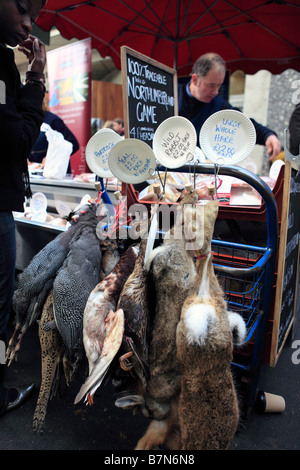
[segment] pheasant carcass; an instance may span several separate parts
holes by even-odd
[[[65,348],[64,348],[61,336],[56,328],[49,328],[49,325],[54,321],[53,302],[53,291],[52,288],[45,303],[39,325],[39,335],[41,350],[41,365],[42,379],[38,398],[33,420],[33,430],[36,432],[43,433],[48,401],[56,395],[59,379],[59,370],[60,364],[63,358]]]
[[[89,206],[86,211],[83,218],[77,222],[80,226],[70,244],[69,251],[67,256],[53,283],[53,301],[55,322],[66,349],[66,357],[74,366],[74,371],[77,369],[83,356],[83,340],[82,336],[83,328],[83,314],[89,296],[91,292],[100,280],[101,253],[100,242],[96,233],[96,226],[99,221],[94,206]]]
[[[86,216],[85,213],[80,213],[77,218],[74,213],[74,218],[70,221],[71,225],[68,230],[60,234],[39,252],[34,257],[30,263],[19,277],[18,287],[14,293],[13,302],[13,309],[15,313],[15,329],[7,350],[7,361],[9,366],[20,348],[22,339],[28,328],[34,321],[40,318],[44,304],[58,271],[64,262],[69,250],[70,244],[77,233],[80,230]]]
[[[90,294],[84,311],[83,324],[83,341],[85,350],[89,365],[89,375],[84,383],[81,387],[75,399],[75,404],[79,402],[84,396],[92,405],[93,395],[102,382],[114,357],[118,351],[123,337],[124,325],[123,310],[116,311],[118,299],[125,282],[132,271],[139,251],[139,246],[130,246],[121,258],[111,273],[96,286]]]

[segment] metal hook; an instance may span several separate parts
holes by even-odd
[[[220,157],[214,165],[214,179],[215,189],[216,199],[217,197],[217,192],[218,186],[217,182],[219,173],[221,167],[224,163],[224,159]]]
[[[167,167],[165,170],[164,183],[161,178],[160,173],[156,167],[156,169],[160,182],[161,186],[162,186],[161,199],[165,196],[165,189],[167,174],[167,170],[168,172]]]
[[[168,171],[166,167],[165,169],[165,173],[163,186],[162,195],[162,199],[165,195],[165,190],[167,175],[167,171]]]
[[[191,168],[191,164],[194,160],[194,154],[190,152],[189,152],[186,157],[186,161],[189,165],[189,180],[191,184],[192,181]]]

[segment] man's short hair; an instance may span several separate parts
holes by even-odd
[[[117,118],[113,119],[113,122],[115,122],[122,125],[123,127],[124,125],[124,123],[122,119],[120,118]]]
[[[192,74],[196,74],[200,77],[205,77],[210,70],[215,67],[222,68],[225,72],[226,70],[226,64],[223,58],[219,55],[215,53],[206,53],[198,58],[196,62],[194,64],[192,70]]]

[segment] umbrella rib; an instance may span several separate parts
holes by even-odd
[[[184,17],[181,23],[181,27],[179,32],[177,29],[177,36],[179,37],[182,33],[184,27],[187,21],[187,17],[189,12],[192,1],[193,0],[189,0],[189,2],[188,6],[185,6],[184,11]]]
[[[188,34],[191,29],[208,13],[209,13],[212,8],[220,1],[216,0],[213,4],[208,7],[204,4],[202,0],[201,1],[201,2],[203,6],[206,10],[189,28],[184,34],[182,37],[182,40],[189,40],[197,38],[204,37],[207,35],[213,34],[219,31],[216,27],[215,25],[210,26],[204,29],[201,29],[193,33],[189,36]],[[234,25],[228,26],[223,26],[224,30],[226,28],[230,28],[249,23],[245,21],[242,22]],[[240,14],[235,14],[235,15],[231,17],[223,21],[225,22],[230,21],[241,16]],[[251,11],[259,7],[253,7],[247,11]],[[209,34],[202,34],[206,32]]]
[[[219,27],[222,31],[222,32],[231,42],[241,57],[244,57],[244,55],[241,50],[232,38],[227,28],[223,26],[222,22],[221,22],[218,20],[217,19],[213,12],[209,10],[209,14],[219,26]],[[205,5],[205,4],[203,1],[202,3]]]
[[[115,54],[119,57],[120,57],[120,53],[106,41],[101,38],[98,36],[92,33],[88,30],[75,22],[66,16],[62,15],[61,13],[56,11],[55,13],[60,17],[64,19],[67,22],[71,24],[80,30],[85,33],[89,36],[104,44],[106,46],[113,50]]]
[[[141,15],[146,11],[148,7],[149,8],[150,8],[150,4],[143,9],[143,11],[139,12],[137,11],[126,3],[121,0],[119,0],[122,5],[123,5],[137,15],[136,16],[135,18],[131,20],[131,23],[123,27],[121,31],[120,31],[118,35],[121,36],[126,30],[128,31],[131,24],[135,24],[135,27],[140,28],[139,32],[145,31],[153,36],[153,28],[157,29],[157,24],[154,23],[147,18]],[[115,18],[120,19],[124,22],[124,17],[111,12],[108,10],[104,8],[94,4],[93,6],[94,6],[99,10],[108,14],[109,14]],[[142,26],[136,23],[136,22],[140,17],[142,18],[149,23],[152,28],[147,28],[146,26]],[[157,33],[160,38],[166,37],[161,34]],[[151,0],[152,3],[155,0]]]
[[[251,21],[256,23],[262,28],[277,38],[281,40],[287,44],[293,47],[299,52],[299,48],[294,44],[290,41],[274,31],[273,31],[259,21],[258,21],[247,13],[240,10],[237,6],[233,5],[228,1],[224,0],[226,4],[230,6],[234,9],[238,11],[240,15],[246,15],[249,19]],[[268,4],[273,3],[273,2],[268,1],[263,4],[258,6],[257,5],[257,9]]]
[[[213,33],[218,32],[218,30],[215,25],[208,26],[207,28],[201,29],[197,32],[197,31],[190,36],[186,36],[190,30],[198,21],[198,19],[189,29],[185,34],[185,39],[190,39],[205,36],[200,33],[206,32]],[[215,4],[219,2],[219,0],[216,0],[214,4],[207,8],[203,2],[202,3],[203,7],[207,9],[204,14],[199,18],[201,19],[207,13],[211,10],[211,8],[215,6]],[[232,21],[232,20],[241,16],[241,13],[237,13],[223,21],[223,24],[228,21]],[[223,26],[227,28],[231,27],[230,28],[244,24],[246,24],[249,22],[243,21],[240,23],[238,23],[234,25],[228,26]],[[248,9],[247,11],[249,12],[254,10],[258,8],[258,5],[257,7],[253,7]]]
[[[159,22],[160,27],[162,27],[164,28],[167,35],[171,35],[171,31],[168,29],[164,22],[165,17],[170,6],[171,1],[169,0],[166,10],[162,19],[158,16],[151,6],[152,0],[149,4],[147,0],[143,0],[144,2],[151,11],[156,18]],[[151,23],[149,24],[154,24],[147,18],[143,18],[147,21]]]
[[[150,56],[152,57],[153,55],[159,40],[162,39],[168,39],[163,36],[161,36],[157,34],[155,38],[154,43],[151,50]],[[161,20],[160,19],[160,24],[164,26],[164,21],[168,11],[169,11],[170,5],[172,0],[169,0],[168,3],[167,7]],[[177,62],[176,58],[175,60],[175,64]],[[176,51],[175,54],[176,56]]]
[[[83,2],[56,10],[57,11],[47,9],[43,9],[43,13],[53,13],[59,15],[60,12],[70,11],[75,9],[84,5],[88,5],[97,9],[112,16],[113,17],[124,21],[124,17],[108,10],[98,5],[92,0],[88,0]],[[139,17],[142,17],[146,21],[153,27],[157,28],[157,25],[148,19],[141,15],[149,8],[150,8],[150,4],[148,2],[142,12],[137,11],[122,0],[118,0],[121,4],[136,14],[136,17],[132,20],[131,24],[136,22]],[[135,26],[145,30],[152,34],[153,34],[153,29],[147,28],[143,26],[140,26],[136,23]],[[128,25],[122,29],[124,31],[128,29]],[[165,26],[166,25],[162,25],[165,27],[167,34],[169,34],[169,32]],[[151,7],[151,11],[156,15]],[[119,34],[120,35],[122,34],[122,30]],[[152,2],[155,0],[151,0],[151,4]],[[68,18],[65,15],[64,18]]]
[[[217,25],[213,25],[202,30],[197,31],[189,36],[184,38],[185,40],[189,40],[201,38],[213,35],[214,34],[218,33],[222,34],[224,32],[220,30],[220,29],[215,26]],[[227,30],[250,23],[250,21],[242,21],[238,23],[236,23],[236,24],[224,27],[221,29]]]
[[[204,13],[201,14],[197,19],[185,32],[182,37],[182,40],[184,40],[188,38],[189,31],[197,24],[198,24],[205,15],[219,2],[219,0],[215,0],[215,2],[211,5],[208,7],[201,1],[201,2],[203,6],[205,9]]]
[[[133,23],[137,27],[149,32],[153,35],[153,29],[149,28],[145,26],[140,26],[139,24],[135,24],[136,23],[137,19],[141,18],[143,19],[153,27],[159,31],[158,26],[157,24],[156,24],[148,18],[144,17],[143,15],[145,11],[150,10],[156,17],[159,21],[161,21],[154,11],[151,7],[151,4],[155,0],[151,0],[151,3],[147,3],[147,0],[143,0],[146,5],[144,9],[140,12],[139,12],[135,9],[123,1],[119,0],[120,3],[131,11],[136,14],[136,16],[131,22],[132,25]],[[170,34],[170,33],[166,27],[163,23],[160,23],[160,27],[163,26],[167,35]],[[98,6],[96,6],[97,8],[110,14],[112,14],[112,13]],[[115,14],[112,15],[120,19],[124,20],[124,18],[120,16],[116,16]],[[124,31],[128,30],[128,25],[123,28],[123,32]],[[163,37],[162,34],[161,37]]]
[[[223,27],[227,29],[230,29],[234,27],[249,23],[250,22],[254,23],[256,21],[248,14],[261,7],[261,4],[254,7],[249,8],[247,11],[243,11],[234,6],[228,1],[224,0],[229,6],[237,10],[239,12],[223,21]],[[189,36],[185,36],[185,39],[193,39],[203,37],[218,32],[214,24],[204,29],[195,32]],[[248,17],[248,21],[242,21],[242,22],[227,26],[224,23],[234,20],[234,19],[243,16],[241,15],[245,15]],[[271,0],[265,3],[264,5],[271,3]],[[288,4],[294,6],[294,5]]]

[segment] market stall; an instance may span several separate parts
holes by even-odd
[[[85,354],[89,362],[89,373],[75,399],[75,404],[84,397],[92,405],[95,393],[107,372],[119,375],[119,366],[134,389],[129,393],[121,387],[121,395],[116,401],[116,407],[145,409],[149,381],[152,375],[146,358],[138,348],[133,326],[128,326],[129,316],[135,311],[127,307],[117,308],[127,289],[132,293],[132,287],[127,285],[132,276],[142,276],[140,287],[146,286],[142,279],[146,274],[145,266],[155,255],[155,246],[164,247],[166,235],[182,224],[184,238],[189,225],[178,217],[183,207],[196,212],[210,206],[211,202],[217,203],[219,217],[238,219],[241,213],[244,221],[262,220],[266,225],[266,239],[263,245],[239,243],[213,238],[214,223],[210,224],[211,238],[206,246],[206,222],[201,222],[196,232],[200,239],[200,253],[209,249],[210,243],[213,269],[226,301],[225,311],[244,325],[245,335],[239,348],[233,347],[232,360],[227,365],[234,369],[242,384],[247,384],[244,398],[246,407],[252,407],[256,399],[261,369],[269,355],[268,333],[273,313],[275,276],[278,239],[278,218],[277,205],[282,199],[282,178],[285,165],[281,165],[276,174],[265,181],[239,166],[224,164],[214,145],[216,124],[204,128],[207,156],[214,162],[201,164],[190,158],[196,147],[193,128],[185,118],[171,117],[162,121],[154,133],[152,150],[146,143],[131,138],[116,140],[113,131],[101,130],[91,138],[87,147],[87,160],[99,179],[109,172],[122,183],[122,191],[115,194],[114,215],[106,225],[99,225],[98,206],[103,204],[103,192],[99,186],[98,197],[88,196],[73,213],[70,226],[38,252],[25,270],[16,293],[15,304],[18,319],[14,339],[9,348],[9,359],[12,361],[24,334],[34,318],[55,315],[53,319],[57,327],[55,341],[63,341],[63,352],[75,371]],[[245,116],[235,111],[225,111],[212,118],[224,120],[224,112],[231,125],[238,116],[241,133],[247,136],[241,139],[238,132],[234,143],[235,150],[229,159],[243,160],[254,143],[253,137],[247,138],[249,122]],[[28,309],[24,318],[24,306],[19,310],[17,298],[26,296],[28,275],[32,270],[31,283],[39,285],[39,275],[46,276],[43,286],[54,286],[49,290],[36,291],[38,308]],[[95,321],[99,323],[99,332],[106,325],[100,356],[95,360],[90,344],[100,340],[91,336]],[[191,261],[189,269],[193,272],[193,257],[189,256],[188,238],[178,253],[187,257],[187,265],[182,265],[175,277],[179,294],[181,290],[179,279]],[[43,429],[46,411],[40,404],[42,399],[40,394],[33,426],[39,430]],[[133,186],[145,182],[153,189],[153,198],[146,197],[144,201]],[[107,271],[102,280],[98,278],[100,263],[104,271],[104,254],[113,255],[112,272]],[[169,218],[167,226],[161,225],[159,213],[163,208],[172,209],[176,215],[175,221]],[[235,204],[250,189],[254,195],[248,206]],[[144,291],[137,289],[138,308],[146,308],[147,301],[142,301]],[[172,276],[177,263],[164,268],[164,276]],[[55,186],[60,198],[67,189],[56,182]],[[176,236],[171,244],[177,250],[181,242]],[[157,401],[159,413],[165,413],[165,405]],[[167,309],[167,304],[158,302],[155,308]],[[137,393],[139,381],[144,388],[144,393]],[[67,321],[70,312],[76,313],[71,322]],[[151,334],[144,344],[151,348]],[[105,306],[109,308],[106,315],[99,314]],[[196,260],[206,259],[207,254],[200,254]],[[98,257],[93,250],[100,248],[102,254]],[[74,247],[77,242],[82,247],[83,253]],[[106,159],[101,149],[109,149]],[[36,271],[35,265],[40,265],[43,273]],[[39,332],[41,341],[47,330]],[[157,286],[158,293],[164,284],[159,282]],[[53,200],[56,207],[58,200],[54,194]],[[130,294],[129,299],[132,304],[135,297]],[[192,248],[195,258],[198,249]],[[85,237],[93,237],[86,244]],[[92,225],[88,222],[90,210]],[[48,265],[45,259],[54,259]],[[216,341],[213,332],[210,341]],[[70,189],[74,197],[73,182]],[[169,199],[167,186],[172,194]],[[129,320],[136,323],[138,317]],[[118,358],[120,366],[113,361]],[[167,378],[159,373],[163,381]],[[70,239],[73,230],[76,235]],[[223,408],[222,399],[218,405]],[[200,426],[197,419],[194,426]],[[142,331],[150,331],[144,326]],[[42,387],[40,393],[46,393]]]
[[[283,296],[286,288],[292,291],[298,283],[299,257],[299,222],[288,209],[285,199],[290,187],[297,188],[298,168],[292,170],[288,161],[264,179],[239,166],[255,146],[256,137],[254,126],[244,114],[234,110],[218,111],[205,121],[199,137],[190,121],[171,110],[171,116],[162,116],[157,123],[154,105],[141,108],[138,101],[134,116],[139,121],[131,126],[132,115],[128,106],[125,140],[112,131],[101,129],[89,140],[86,150],[86,162],[102,186],[92,195],[85,191],[96,187],[94,181],[88,186],[76,186],[76,182],[35,182],[36,195],[50,201],[49,206],[61,216],[62,204],[71,209],[68,226],[54,229],[45,210],[43,222],[32,212],[17,219],[17,229],[22,238],[29,226],[43,232],[36,255],[30,241],[26,249],[29,259],[18,261],[25,267],[15,294],[16,327],[8,349],[9,363],[14,359],[26,331],[35,320],[41,319],[39,331],[43,360],[42,383],[33,422],[34,429],[43,432],[48,401],[58,365],[62,361],[67,385],[84,359],[86,367],[85,376],[74,401],[75,405],[83,399],[91,406],[105,378],[112,378],[116,387],[115,406],[141,412],[153,421],[136,448],[149,450],[165,443],[174,449],[227,449],[237,429],[239,414],[238,399],[233,379],[234,370],[246,390],[244,397],[246,409],[255,405],[262,365],[278,357],[294,318],[295,309],[287,311]],[[213,237],[217,220],[263,222],[265,229],[265,243],[247,243]],[[166,106],[176,102],[173,70],[162,68],[162,73],[150,69],[150,64],[159,69],[159,65],[126,48],[125,64],[130,66],[124,76],[124,103],[136,90],[128,75],[134,65],[148,71],[153,82],[164,82],[163,72],[170,75]],[[121,191],[114,193],[112,212],[103,224],[98,209],[104,206],[108,189],[102,183],[112,176],[121,182]],[[287,254],[281,243],[292,239],[288,254],[293,256],[292,270],[282,260]],[[81,6],[78,2],[73,8],[62,9],[56,17],[58,25],[65,12],[76,13]],[[145,138],[151,137],[152,147],[130,133],[138,129]],[[49,10],[43,22],[51,21],[53,12]],[[46,352],[50,342],[55,359]],[[88,8],[99,8],[98,4],[83,3]],[[167,221],[160,218],[165,209],[169,217]],[[151,124],[140,129],[139,122]],[[155,429],[164,430],[163,439]],[[280,312],[273,307],[280,301]],[[137,73],[140,84],[145,77]],[[144,183],[143,190],[135,188]],[[197,148],[197,137],[202,149]]]
[[[81,201],[94,197],[97,192],[95,186],[95,174],[88,174],[84,178],[80,177],[73,179],[67,179],[62,180],[48,179],[41,177],[31,177],[31,187],[33,196],[42,194],[44,207],[43,213],[38,213],[32,214],[32,202],[25,207],[25,213],[15,213],[17,248],[17,252],[16,269],[22,271],[27,266],[35,254],[37,254],[42,248],[62,231],[66,230],[67,221],[65,218],[73,210],[80,205]],[[115,179],[107,183],[107,192],[113,205],[116,201],[113,193],[122,187],[121,186]]]

